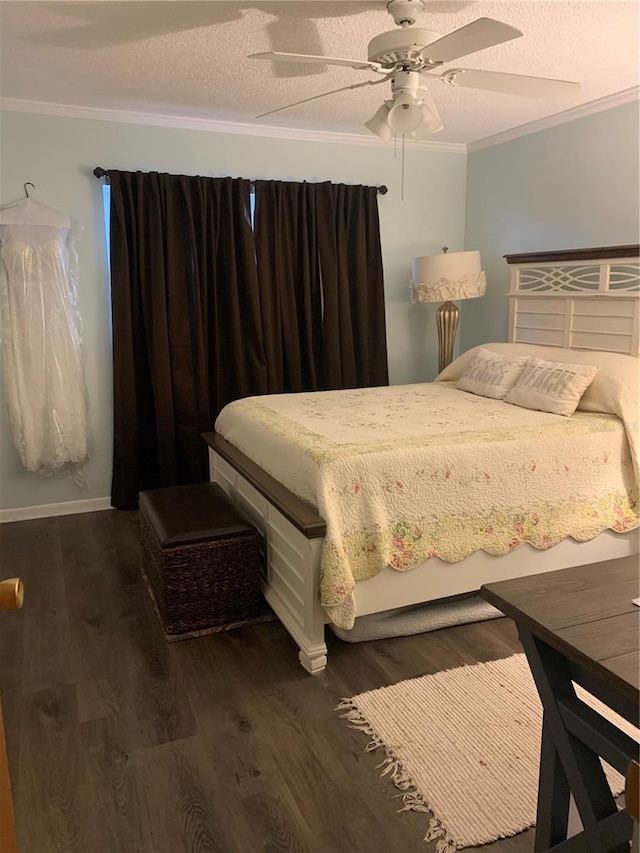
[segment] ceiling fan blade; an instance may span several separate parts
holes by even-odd
[[[481,89],[494,92],[538,99],[561,101],[569,101],[578,94],[581,87],[579,83],[575,82],[498,72],[466,69],[452,69],[440,76],[443,81],[455,87]]]
[[[248,58],[257,59],[262,59],[276,61],[334,65],[351,67],[357,70],[369,70],[378,71],[381,67],[380,63],[374,62],[319,56],[278,52],[270,52],[256,53],[248,56]]]
[[[439,62],[449,62],[453,60],[522,36],[522,32],[511,26],[489,18],[481,18],[431,43],[420,52],[427,59]]]
[[[260,118],[278,113],[296,106],[316,100],[340,92],[372,85],[383,83],[391,78],[394,74],[390,73],[376,80],[370,80],[329,91],[298,101],[276,109],[257,115],[256,118]]]

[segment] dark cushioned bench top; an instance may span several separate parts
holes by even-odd
[[[201,483],[143,491],[139,495],[139,503],[155,532],[161,547],[166,548],[251,534],[255,529],[245,521],[221,487],[214,483]]]

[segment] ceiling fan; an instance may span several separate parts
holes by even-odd
[[[443,128],[432,96],[425,84],[427,80],[438,79],[450,86],[477,89],[532,98],[560,101],[570,100],[580,91],[580,83],[499,72],[453,67],[440,72],[442,66],[462,57],[522,36],[522,32],[507,24],[488,18],[480,18],[446,35],[415,27],[416,16],[424,10],[424,0],[389,0],[387,9],[400,29],[383,32],[368,43],[368,57],[367,61],[271,51],[252,54],[247,58],[275,61],[345,66],[378,74],[379,78],[349,85],[313,96],[261,114],[260,118],[343,91],[390,82],[392,94],[365,125],[370,131],[384,139],[390,139],[394,132],[413,139],[425,139]]]

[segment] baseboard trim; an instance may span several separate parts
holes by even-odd
[[[24,507],[12,508],[0,510],[0,523],[19,521],[105,510],[112,509],[110,497],[96,498]]]

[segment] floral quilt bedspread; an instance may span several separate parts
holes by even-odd
[[[355,582],[373,577],[389,565],[403,572],[435,556],[455,564],[479,549],[500,556],[527,542],[539,549],[549,548],[568,536],[584,542],[608,528],[622,533],[639,526],[638,489],[623,423],[614,415],[577,412],[570,418],[530,410],[462,392],[442,382],[355,390],[261,396],[243,399],[226,406],[216,421],[216,431],[299,497],[311,503],[328,524],[322,555],[321,600],[333,622],[344,628],[353,627]]]

